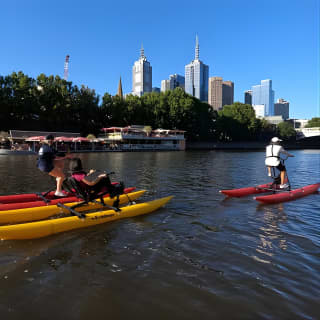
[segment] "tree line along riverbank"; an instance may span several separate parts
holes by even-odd
[[[71,82],[63,80],[58,76],[41,74],[35,79],[21,72],[5,76],[0,76],[0,131],[16,130],[80,132],[83,137],[89,134],[98,135],[104,127],[116,126],[123,127],[131,125],[146,125],[156,128],[178,129],[186,131],[185,137],[189,141],[207,141],[226,142],[249,141],[267,141],[276,134],[286,140],[295,139],[295,131],[291,123],[283,122],[276,126],[269,123],[263,119],[256,118],[254,109],[249,105],[236,102],[231,105],[224,106],[222,110],[215,111],[209,104],[187,94],[180,88],[159,93],[153,92],[139,97],[132,95],[128,95],[124,98],[117,95],[113,96],[106,92],[101,98],[94,90],[84,86],[79,87]]]
[[[237,150],[241,151],[260,150],[264,150],[268,142],[260,141],[253,141],[231,142],[214,142],[199,141],[195,142],[186,142],[186,150]],[[313,137],[297,141],[284,141],[282,144],[285,149],[292,149],[290,150],[299,149],[320,149],[320,137]]]

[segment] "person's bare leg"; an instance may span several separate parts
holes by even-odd
[[[57,192],[61,192],[62,190],[62,184],[65,178],[64,174],[63,176],[59,177],[56,178],[57,186]]]
[[[271,167],[269,166],[267,167],[268,171],[268,176],[271,176]]]
[[[285,176],[285,171],[282,171],[280,172],[281,184],[284,184]]]
[[[61,192],[62,190],[62,183],[65,178],[63,171],[62,172],[61,168],[56,168],[56,167],[48,174],[56,178],[57,186],[56,190],[57,192]]]

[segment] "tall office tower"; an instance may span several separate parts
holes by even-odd
[[[276,101],[278,102],[274,104],[274,115],[281,115],[283,118],[285,120],[289,118],[289,102],[281,98]]]
[[[273,116],[274,114],[274,92],[272,89],[272,80],[268,79],[266,80],[261,80],[261,84],[259,85],[252,86],[252,105],[265,105],[265,116]]]
[[[161,83],[161,92],[165,92],[169,90],[170,90],[170,80],[162,80]]]
[[[252,105],[252,90],[248,90],[244,92],[244,103],[247,104]]]
[[[189,64],[185,66],[185,91],[189,94],[203,101],[208,102],[208,84],[209,70],[209,66],[204,64],[199,58],[199,49],[198,36],[196,36],[195,59]]]
[[[230,105],[233,104],[234,100],[234,83],[231,81],[223,81],[222,84],[222,106],[226,105]]]
[[[150,64],[147,60],[144,54],[144,50],[142,45],[140,52],[140,56],[139,60],[135,61],[132,71],[133,79],[132,94],[134,95],[141,96],[146,92],[152,92],[152,68]]]
[[[210,104],[213,108],[214,110],[218,110],[222,109],[222,87],[223,79],[220,77],[210,77],[209,79],[208,98],[208,104]]]

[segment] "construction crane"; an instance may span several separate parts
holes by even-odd
[[[67,55],[65,59],[64,70],[64,80],[68,81],[67,80],[68,76],[69,60],[69,57],[71,56]]]

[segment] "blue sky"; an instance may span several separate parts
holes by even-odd
[[[194,59],[195,37],[198,33],[200,48],[200,59],[209,66],[209,76],[221,76],[225,80],[232,80],[235,85],[235,101],[244,102],[243,92],[260,83],[261,79],[272,79],[275,92],[275,99],[284,98],[290,102],[290,117],[307,119],[320,116],[319,97],[319,21],[320,9],[319,0],[230,0],[226,1],[204,0],[119,1],[97,0],[86,1],[80,0],[61,1],[33,0],[12,0],[1,3],[0,16],[1,37],[0,62],[0,75],[7,75],[15,71],[21,71],[35,78],[41,73],[63,76],[64,59],[66,55],[70,55],[69,80],[78,85],[84,84],[102,96],[105,92],[115,95],[120,75],[122,78],[123,90],[126,94],[132,90],[132,65],[139,56],[142,42],[145,54],[153,69],[153,86],[160,87],[161,81],[176,73],[184,75],[184,66]]]

